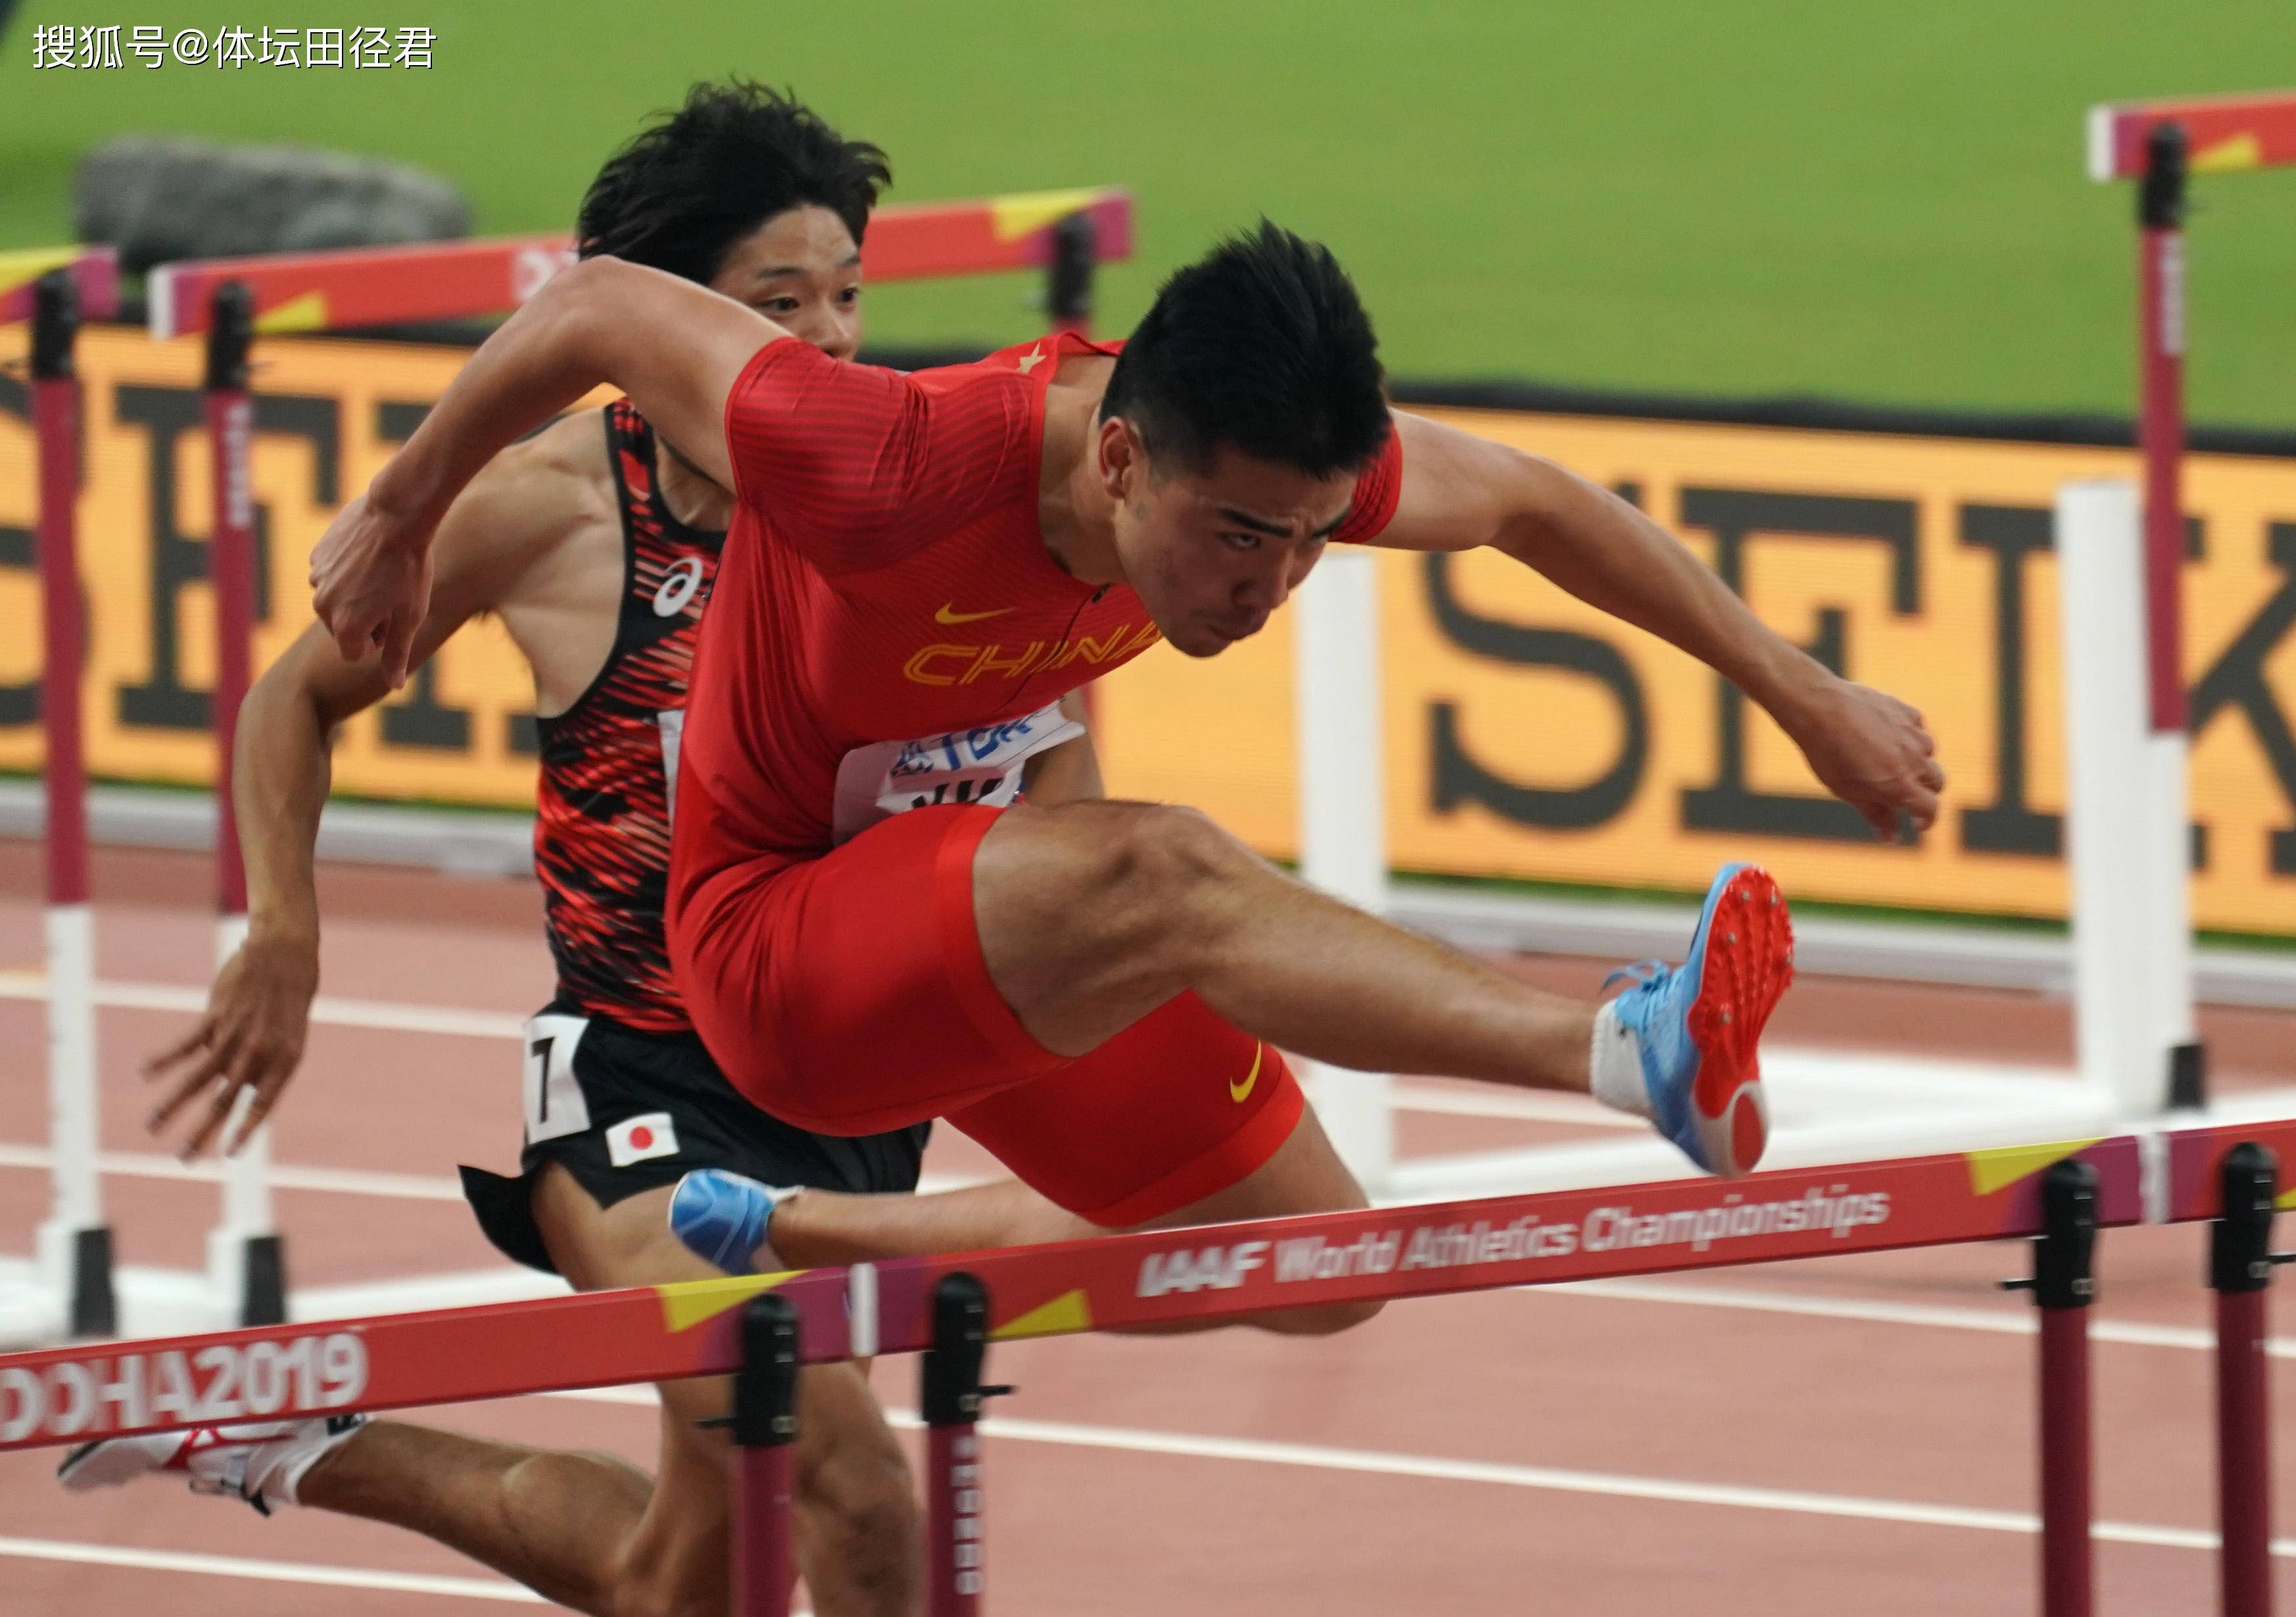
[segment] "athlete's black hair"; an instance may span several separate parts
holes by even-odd
[[[735,78],[724,84],[696,84],[677,110],[661,115],[609,159],[586,194],[579,214],[576,237],[581,257],[611,255],[706,283],[720,270],[728,250],[773,216],[793,208],[816,204],[836,213],[859,244],[879,192],[891,180],[888,159],[876,144],[848,140],[791,95]]]
[[[1257,231],[1224,240],[1209,256],[1171,275],[1122,351],[1103,396],[1103,414],[1130,420],[1152,456],[1168,456],[1201,471],[1223,445],[1318,478],[1358,470],[1377,454],[1390,428],[1373,327],[1353,284],[1330,251],[1262,218]]]

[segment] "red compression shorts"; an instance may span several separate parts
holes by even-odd
[[[698,884],[671,935],[687,1010],[728,1080],[762,1110],[815,1132],[858,1136],[944,1117],[988,1147],[1023,1180],[1068,1210],[1110,1229],[1153,1221],[1235,1184],[1269,1159],[1298,1123],[1305,1101],[1281,1054],[1224,1022],[1192,993],[1182,995],[1083,1057],[1068,1060],[1039,1046],[1004,1001],[988,976],[972,913],[972,854],[1002,809],[943,804],[897,814],[823,856],[796,863],[762,860],[721,870]]]

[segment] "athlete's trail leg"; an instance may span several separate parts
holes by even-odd
[[[1237,1026],[1288,1050],[1343,1066],[1470,1077],[1533,1088],[1585,1090],[1595,1007],[1536,990],[1456,950],[1402,930],[1312,890],[1268,864],[1197,813],[1165,805],[1109,802],[1009,809],[980,842],[973,869],[976,925],[991,978],[1028,1031],[1049,1049],[1070,1055],[1090,1049],[1186,988]]]
[[[930,1194],[853,1193],[805,1189],[777,1204],[772,1213],[771,1249],[783,1262],[798,1267],[819,1267],[1087,1238],[1104,1232],[1099,1227],[1066,1211],[1016,1179]]]
[[[730,1475],[723,1437],[696,1424],[727,1409],[730,1391],[722,1377],[663,1384],[661,1470],[658,1479],[611,1457],[534,1450],[397,1422],[377,1422],[321,1458],[297,1490],[303,1503],[387,1522],[426,1534],[575,1609],[601,1617],[710,1617],[727,1609]],[[798,1507],[799,1553],[816,1613],[824,1617],[909,1617],[920,1589],[920,1524],[902,1455],[856,1367],[808,1368],[800,1381]],[[666,1227],[667,1188],[629,1198],[603,1212],[561,1170],[546,1169],[536,1194],[535,1214],[560,1270],[583,1289],[712,1278],[720,1273],[688,1253]]]

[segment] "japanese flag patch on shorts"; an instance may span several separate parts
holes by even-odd
[[[626,1168],[643,1161],[674,1156],[679,1151],[671,1115],[664,1111],[634,1116],[604,1131],[609,1156],[613,1166]]]

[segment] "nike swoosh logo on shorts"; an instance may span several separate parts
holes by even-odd
[[[953,625],[985,619],[1008,613],[1014,608],[1007,608],[973,612],[957,612],[952,603],[944,604],[935,614],[936,622],[943,625]]]
[[[1261,1067],[1265,1047],[1263,1043],[1256,1045],[1253,1060],[1250,1070],[1241,1082],[1231,1081],[1228,1087],[1232,1100],[1238,1104],[1243,1103],[1252,1094]]]

